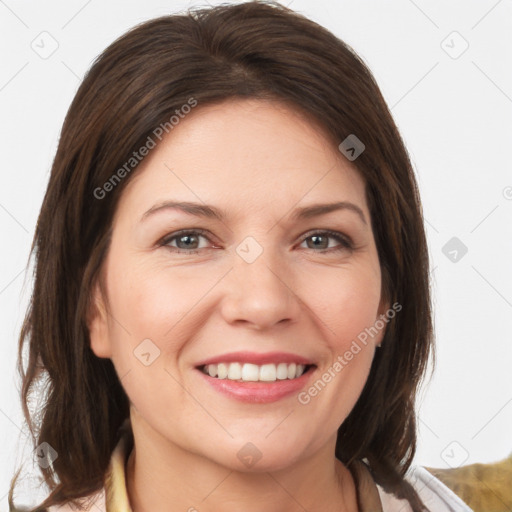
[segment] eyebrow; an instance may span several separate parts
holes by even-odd
[[[164,201],[154,205],[142,215],[141,221],[156,213],[164,210],[175,209],[194,216],[216,219],[222,222],[226,221],[227,214],[214,206],[200,203],[177,201]],[[297,208],[292,216],[292,220],[303,220],[327,214],[336,211],[344,210],[351,211],[357,214],[364,224],[368,224],[361,208],[355,204],[347,201],[340,201],[342,202],[319,204],[314,204],[309,206]]]

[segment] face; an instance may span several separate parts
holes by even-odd
[[[91,347],[97,356],[111,358],[132,405],[131,417],[168,444],[237,470],[269,471],[283,468],[311,456],[335,440],[337,430],[356,403],[368,376],[376,345],[382,338],[383,332],[353,346],[365,329],[373,326],[388,305],[381,302],[381,272],[362,178],[315,124],[282,104],[255,100],[231,100],[214,106],[198,107],[178,123],[160,145],[150,151],[123,192],[115,214],[111,244],[103,268],[105,296],[96,288],[96,308],[90,323]],[[342,207],[329,212],[310,209],[313,205],[343,203]],[[182,210],[169,203],[197,203],[201,208]],[[251,470],[245,455],[262,457]]]

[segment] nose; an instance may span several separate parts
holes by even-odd
[[[297,321],[300,315],[301,307],[298,290],[294,290],[291,272],[287,270],[283,260],[276,257],[267,257],[265,252],[254,261],[249,263],[242,258],[236,257],[233,269],[226,278],[225,291],[221,306],[222,315],[227,322],[233,324],[240,323],[256,330],[262,330],[270,328],[279,323],[293,323]]]

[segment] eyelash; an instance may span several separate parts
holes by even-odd
[[[306,233],[301,242],[301,244],[306,240],[314,236],[319,236],[326,235],[337,240],[341,244],[337,247],[317,251],[313,251],[322,254],[336,252],[347,250],[351,251],[354,249],[354,245],[350,237],[338,232],[329,230],[322,231],[315,231]],[[199,229],[192,230],[184,230],[177,232],[165,237],[158,242],[158,246],[162,246],[166,247],[175,253],[190,254],[198,254],[202,249],[183,250],[169,245],[170,242],[182,236],[189,235],[198,235],[202,236],[211,242],[209,238],[206,235],[207,231]]]

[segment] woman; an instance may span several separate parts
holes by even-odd
[[[310,511],[470,510],[424,468],[410,468],[416,447],[415,396],[433,346],[427,250],[417,186],[405,147],[370,71],[347,45],[318,25],[277,4],[250,2],[158,18],[136,27],[107,48],[88,72],[67,114],[34,239],[36,266],[33,300],[21,334],[20,349],[28,342],[30,355],[22,390],[26,418],[33,433],[39,465],[51,492],[37,510],[71,510],[71,504],[89,504],[93,510]],[[40,425],[27,406],[32,386],[46,378],[48,388]]]

